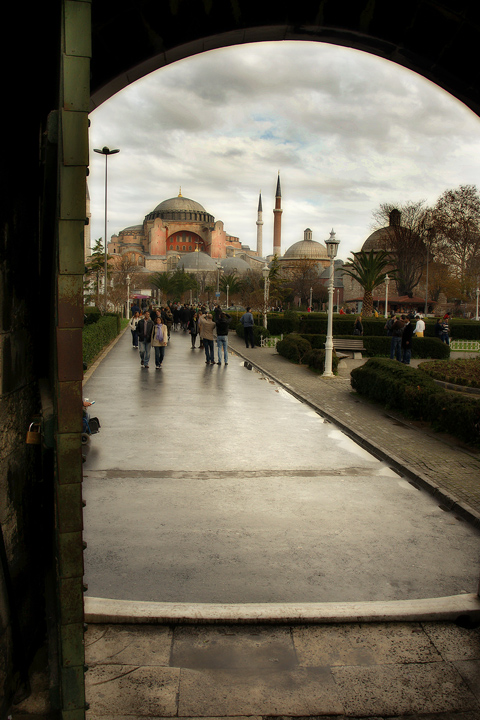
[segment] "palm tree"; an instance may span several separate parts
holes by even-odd
[[[378,251],[372,250],[368,253],[361,251],[353,254],[353,258],[349,258],[347,262],[350,267],[343,267],[343,273],[349,275],[359,283],[364,291],[362,314],[368,317],[373,314],[373,290],[384,282],[387,268],[390,276],[396,275],[397,269],[391,269],[392,259],[391,254],[386,251]]]
[[[227,296],[227,285],[228,287],[229,299],[241,292],[242,288],[242,279],[237,276],[236,272],[232,272],[222,276],[219,281],[219,289]]]

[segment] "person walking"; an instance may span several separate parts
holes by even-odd
[[[218,321],[216,321],[217,339],[218,365],[221,365],[222,348],[223,348],[224,364],[228,365],[228,331],[231,320],[231,316],[224,312],[221,312]]]
[[[168,343],[168,330],[167,326],[163,321],[161,316],[157,316],[156,323],[152,330],[151,339],[151,345],[154,349],[155,357],[155,365],[156,369],[160,369],[164,358],[165,348]]]
[[[194,312],[192,317],[188,320],[187,327],[191,337],[191,345],[192,349],[195,349],[196,338],[198,333],[198,317],[196,312]]]
[[[449,329],[449,314],[447,313],[444,317],[442,323],[441,322],[442,327],[440,337],[443,343],[450,344]]]
[[[244,336],[246,347],[247,349],[249,346],[249,342],[252,349],[255,347],[254,342],[253,328],[254,324],[254,320],[253,315],[251,312],[251,307],[247,307],[245,312],[240,319],[240,323],[243,325],[244,331]]]
[[[424,320],[419,316],[418,315],[416,322],[414,333],[416,337],[424,337],[425,329],[426,326]]]
[[[168,340],[170,340],[171,333],[171,329],[173,324],[173,315],[169,306],[167,305],[166,307],[162,309],[162,320],[165,325],[166,323],[168,335]]]
[[[402,335],[404,327],[403,321],[395,315],[394,321],[391,332],[390,357],[391,360],[396,359],[397,361],[401,361],[401,357]]]
[[[137,325],[140,319],[140,314],[137,310],[131,319],[130,318],[129,326],[131,330],[132,338],[132,345],[133,349],[138,349],[138,338]]]
[[[198,319],[198,332],[200,341],[199,348],[203,349],[204,345],[203,344],[203,330],[202,326],[205,319],[205,316],[203,308],[202,308],[197,311]]]
[[[402,363],[409,365],[411,360],[412,346],[414,327],[410,320],[407,316],[403,315],[401,318],[404,323],[403,333],[401,338],[402,356]]]
[[[151,348],[151,336],[153,328],[153,323],[150,317],[150,312],[145,310],[144,317],[139,320],[137,327],[139,346],[139,352],[141,360],[141,366],[148,370],[149,364],[149,360]]]
[[[363,327],[361,319],[361,315],[358,315],[356,319],[354,326],[353,334],[356,335],[363,335]]]
[[[212,314],[208,313],[203,316],[202,324],[203,342],[205,353],[205,364],[215,365],[214,354],[214,332],[216,325],[212,318]]]

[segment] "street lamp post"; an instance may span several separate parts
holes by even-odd
[[[479,319],[479,301],[480,289],[478,286],[476,289],[476,316],[475,318],[477,322]]]
[[[220,293],[219,288],[219,282],[220,272],[222,268],[222,267],[221,263],[217,261],[216,263],[217,271],[217,284],[216,295],[217,303],[219,304]]]
[[[129,317],[129,313],[130,289],[130,277],[128,273],[126,278],[127,284],[127,300],[126,311],[126,315],[127,319]]]
[[[229,303],[229,286],[227,283],[226,288],[226,303],[227,309],[228,311]]]
[[[385,276],[385,311],[384,315],[386,319],[388,316],[388,294],[390,278],[389,277],[387,273]]]
[[[102,149],[94,149],[94,151],[105,156],[105,237],[104,241],[105,247],[104,276],[104,295],[105,313],[107,310],[107,200],[108,178],[108,156],[121,152],[119,149],[115,149],[111,150],[107,147],[103,147]]]
[[[424,311],[425,317],[427,316],[428,312],[428,293],[429,271],[429,246],[427,242],[427,254],[426,275],[425,300],[425,306]]]
[[[328,293],[329,297],[328,308],[327,336],[325,346],[325,369],[323,375],[325,377],[333,377],[332,366],[333,344],[333,306],[334,284],[334,261],[338,250],[338,246],[340,241],[336,239],[334,230],[332,229],[329,240],[325,241],[328,256],[330,259],[330,276]]]
[[[270,286],[269,275],[270,271],[268,266],[266,262],[262,270],[262,274],[264,279],[264,303],[263,322],[264,328],[267,328],[268,321],[267,320],[267,306],[269,295],[269,284]]]
[[[310,287],[310,291],[309,304],[310,311],[312,311],[312,303],[313,289],[314,288]]]

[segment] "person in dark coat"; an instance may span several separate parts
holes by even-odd
[[[404,324],[401,343],[402,349],[402,363],[409,365],[411,358],[413,335],[414,331],[414,327],[410,320],[406,315],[402,315],[402,320]]]
[[[222,364],[221,361],[222,347],[223,351],[225,365],[228,365],[228,331],[231,320],[231,316],[226,313],[221,312],[219,319],[216,323],[217,337],[218,365]]]
[[[150,313],[146,311],[143,318],[141,318],[137,324],[138,344],[141,361],[141,366],[148,370],[151,345],[151,338],[153,327],[154,327],[153,322],[150,318]]]

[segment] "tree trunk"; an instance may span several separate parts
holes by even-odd
[[[373,314],[373,297],[371,291],[365,291],[364,293],[362,311],[362,315],[365,317],[371,317]]]

